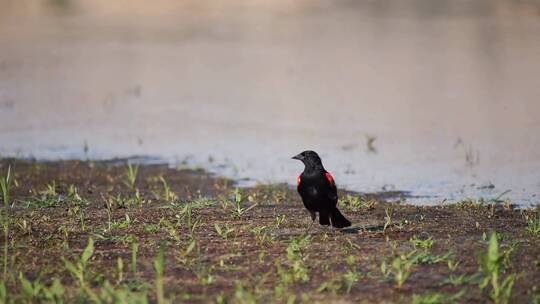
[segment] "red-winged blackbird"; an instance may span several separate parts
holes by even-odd
[[[304,170],[301,175],[297,177],[297,189],[302,199],[304,205],[310,213],[313,222],[315,221],[316,213],[319,212],[319,223],[322,225],[329,225],[330,223],[337,228],[342,228],[350,226],[351,222],[344,217],[336,207],[338,198],[337,193],[337,189],[332,175],[324,169],[320,158],[316,152],[312,151],[305,151],[291,158],[302,161],[305,166]]]

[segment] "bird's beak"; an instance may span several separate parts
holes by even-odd
[[[302,161],[304,159],[303,155],[299,154],[292,157],[292,159],[294,159]]]

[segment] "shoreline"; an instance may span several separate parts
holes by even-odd
[[[226,179],[242,189],[249,189],[259,185],[280,185],[285,184],[294,190],[295,185],[291,183],[277,182],[263,182],[247,177],[236,177],[228,176],[225,172],[199,165],[189,164],[188,159],[171,161],[170,159],[154,156],[135,155],[128,157],[102,158],[96,159],[83,159],[79,157],[54,159],[29,157],[0,157],[0,163],[13,162],[21,161],[30,163],[53,164],[65,162],[79,162],[93,164],[117,166],[122,166],[130,162],[135,165],[144,166],[164,166],[170,169],[203,172],[219,179]],[[540,207],[540,199],[537,203],[531,202],[524,204],[517,204],[504,196],[513,191],[511,189],[507,189],[488,196],[484,196],[480,195],[476,197],[463,196],[462,198],[449,199],[436,196],[423,195],[415,194],[414,191],[393,188],[390,190],[386,190],[384,185],[380,190],[364,192],[366,191],[351,190],[338,184],[338,188],[344,193],[359,195],[377,196],[393,202],[397,202],[417,206],[429,206],[433,207],[445,205],[452,205],[466,202],[489,205],[492,204],[500,204],[511,205],[511,209],[534,209]],[[491,183],[489,186],[483,186],[477,189],[493,187]]]

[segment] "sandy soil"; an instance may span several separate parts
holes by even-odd
[[[340,193],[340,207],[353,224],[351,229],[337,230],[316,225],[306,234],[309,218],[295,190],[283,185],[261,185],[253,188],[236,190],[234,182],[201,171],[170,168],[158,165],[139,165],[135,183],[129,183],[127,164],[121,161],[98,163],[75,161],[41,163],[19,160],[1,160],[0,173],[4,177],[9,163],[14,173],[9,206],[1,208],[4,235],[0,239],[3,255],[7,246],[7,259],[2,259],[7,296],[0,294],[7,301],[45,301],[55,278],[59,278],[64,290],[59,297],[68,301],[97,301],[96,296],[105,302],[121,302],[124,296],[131,302],[146,297],[152,302],[160,301],[159,282],[154,263],[162,249],[164,253],[163,292],[165,299],[175,302],[394,302],[400,303],[491,302],[495,290],[491,282],[482,290],[479,286],[488,275],[480,266],[482,253],[486,251],[491,233],[496,231],[499,239],[498,284],[513,274],[517,274],[509,301],[513,303],[538,303],[540,296],[540,235],[532,232],[528,222],[538,216],[538,210],[515,210],[503,204],[472,202],[432,207],[420,207],[385,202],[385,198],[396,193]],[[94,251],[86,266],[82,281],[66,266],[66,261],[77,261],[90,239],[94,241]],[[24,280],[43,287],[34,294],[25,291]],[[505,302],[504,296],[496,301]]]

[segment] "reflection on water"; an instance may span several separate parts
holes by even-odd
[[[341,186],[366,191],[389,189],[411,190],[414,195],[423,196],[418,202],[434,202],[472,197],[494,197],[508,189],[512,190],[507,196],[524,205],[539,202],[540,179],[540,4],[536,1],[485,0],[283,1],[157,1],[53,0],[41,1],[1,0],[0,19],[0,155],[46,158],[88,157],[97,158],[149,155],[201,165],[225,174],[261,181],[294,181],[302,166],[288,158],[306,148],[318,150]]]

